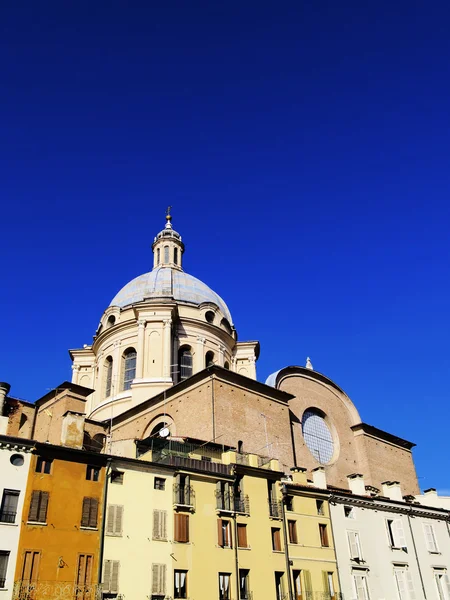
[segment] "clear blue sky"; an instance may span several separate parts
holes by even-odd
[[[0,10],[1,104],[1,334],[0,379],[12,383],[12,394],[33,401],[72,375],[67,349],[89,343],[103,311],[122,284],[151,268],[151,241],[163,224],[166,205],[173,204],[174,224],[186,241],[185,268],[223,296],[230,308],[241,339],[260,339],[259,380],[284,365],[303,364],[309,354],[316,369],[334,379],[353,399],[364,421],[416,442],[415,458],[421,487],[449,488],[449,329],[450,55],[448,2],[298,0],[283,2],[266,1],[62,2],[4,2]]]

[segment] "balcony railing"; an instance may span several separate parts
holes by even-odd
[[[222,474],[226,475],[230,475],[232,466],[227,464],[218,463],[207,460],[194,459],[180,456],[158,453],[154,451],[153,458],[154,462],[178,467],[188,469],[192,469],[205,472]]]
[[[102,586],[99,584],[85,585],[78,585],[72,582],[42,581],[32,582],[25,580],[18,580],[14,584],[12,599],[15,600],[101,600],[102,596]]]
[[[0,522],[7,523],[11,523],[11,524],[15,522],[16,514],[18,514],[14,511],[15,512],[9,511],[1,511],[0,514]]]
[[[282,503],[279,501],[273,501],[269,500],[268,502],[269,506],[269,513],[271,517],[278,518],[282,518],[283,513],[282,512]]]
[[[195,508],[195,492],[192,486],[186,485],[174,484],[173,489],[173,503],[178,506],[185,506],[191,508]]]
[[[4,588],[5,587],[6,579],[7,578],[0,578],[0,588]]]
[[[248,495],[235,495],[231,492],[224,492],[216,491],[216,510],[227,511],[243,514],[250,514],[249,498]]]

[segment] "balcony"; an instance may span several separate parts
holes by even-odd
[[[241,514],[250,514],[249,498],[248,495],[235,495],[231,492],[224,492],[216,491],[216,510],[230,512]]]
[[[186,508],[191,510],[195,510],[195,492],[192,486],[186,485],[174,484],[173,489],[173,504],[179,508]]]
[[[39,581],[33,582],[26,580],[18,580],[14,584],[12,600],[101,600],[102,596],[102,586],[97,584],[85,585],[78,585],[74,582],[60,581]]]
[[[186,457],[169,454],[164,454],[153,451],[153,461],[161,464],[175,466],[181,468],[226,475],[230,475],[232,466],[230,465],[214,462],[207,460],[194,459]]]
[[[282,506],[282,505],[281,501],[274,501],[268,500],[269,508],[269,513],[271,517],[280,519],[283,517]]]
[[[16,514],[18,514],[14,511],[1,511],[0,514],[0,523],[5,523],[14,524],[15,522]]]

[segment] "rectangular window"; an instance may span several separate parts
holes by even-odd
[[[33,582],[37,580],[39,571],[40,559],[40,552],[36,551],[26,551],[24,554],[22,573],[21,580],[28,582]]]
[[[218,546],[225,548],[231,548],[232,546],[231,526],[231,522],[227,520],[223,519],[218,519]]]
[[[294,591],[293,589],[294,595],[294,599],[297,600],[302,600],[302,590],[301,575],[301,571],[299,570],[294,570],[293,573]]]
[[[283,600],[284,598],[284,573],[282,572],[275,572],[275,576],[276,596],[276,600]]]
[[[158,540],[167,541],[167,511],[163,510],[153,510],[153,539]]]
[[[34,490],[32,493],[28,518],[28,522],[46,523],[47,513],[49,498],[49,493],[45,491],[40,491]]]
[[[403,528],[403,524],[401,519],[388,519],[386,522],[387,525],[388,537],[391,548],[406,548],[406,541]]]
[[[318,515],[324,515],[324,501],[322,500],[316,500],[316,504],[317,512]]]
[[[152,595],[165,596],[166,592],[166,564],[152,564]]]
[[[296,544],[298,543],[297,536],[296,521],[294,520],[288,520],[288,524],[289,540],[291,544]]]
[[[77,598],[84,598],[83,592],[88,590],[83,589],[90,585],[92,580],[92,575],[93,555],[87,554],[80,554],[78,557],[78,561],[76,581],[77,589]]]
[[[272,547],[274,551],[280,551],[282,550],[281,545],[281,536],[280,529],[278,528],[271,528],[272,543]]]
[[[285,499],[285,505],[286,511],[290,511],[292,512],[294,510],[293,505],[293,497],[291,496],[286,496]]]
[[[247,525],[245,524],[239,523],[237,524],[238,546],[240,548],[248,548],[247,529]]]
[[[187,571],[183,570],[174,570],[174,599],[187,599]]]
[[[8,562],[10,553],[9,551],[0,551],[0,589],[5,588]]]
[[[118,537],[122,536],[123,524],[123,511],[124,507],[121,505],[108,505],[107,510],[107,518],[105,534],[109,536],[114,536]]]
[[[438,553],[438,548],[437,544],[433,525],[429,523],[423,523],[427,549],[430,553]]]
[[[44,459],[43,457],[39,456],[37,458],[35,472],[45,474],[50,474],[51,470],[51,466],[53,461],[50,459]]]
[[[412,574],[406,566],[404,567],[396,567],[394,570],[394,574],[396,585],[398,592],[400,600],[415,600],[416,597],[413,583]]]
[[[17,508],[20,492],[16,490],[12,490],[4,489],[3,494],[0,510],[0,522],[9,523],[15,523],[15,520],[17,512]]]
[[[329,541],[328,536],[327,525],[325,524],[319,524],[319,529],[321,545],[323,547],[329,547]]]
[[[81,527],[88,528],[97,528],[98,506],[98,499],[94,498],[84,497],[82,506]]]
[[[219,600],[231,600],[231,591],[230,586],[231,574],[227,573],[219,573]]]
[[[347,534],[350,553],[350,558],[353,560],[362,560],[362,554],[359,534],[358,532],[348,531]]]
[[[95,482],[99,481],[100,468],[94,466],[88,465],[87,464],[86,471],[86,480],[91,481],[95,481]]]
[[[344,506],[344,514],[345,518],[354,519],[355,517],[355,511],[354,507]]]
[[[357,600],[370,600],[369,590],[366,571],[361,570],[357,572],[355,570],[353,573],[353,584]]]
[[[326,591],[330,598],[332,600],[335,598],[334,580],[333,576],[333,572],[324,572],[325,591]]]
[[[443,569],[434,569],[434,576],[439,598],[439,600],[450,600],[450,579],[447,571]]]
[[[111,473],[111,483],[122,485],[124,480],[124,473],[120,471],[114,469]]]
[[[187,506],[191,506],[192,497],[192,492],[190,484],[190,476],[185,474],[178,474],[175,481],[174,488],[174,503],[180,505]]]
[[[174,518],[174,541],[185,543],[189,542],[189,515],[181,513],[175,513]]]
[[[165,490],[165,481],[167,480],[163,479],[165,478],[155,477],[154,482],[154,489],[157,490]]]
[[[239,596],[240,600],[249,600],[250,596],[249,591],[249,569],[239,569]]]
[[[120,562],[117,560],[104,560],[103,586],[103,592],[115,594],[119,593],[119,572]]]

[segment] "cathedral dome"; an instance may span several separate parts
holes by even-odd
[[[123,307],[149,299],[167,297],[171,297],[177,302],[190,304],[198,306],[204,303],[212,303],[217,305],[230,324],[232,324],[232,318],[229,310],[223,299],[204,283],[198,279],[178,269],[169,267],[158,267],[149,272],[137,277],[124,286],[112,300],[110,306]]]

